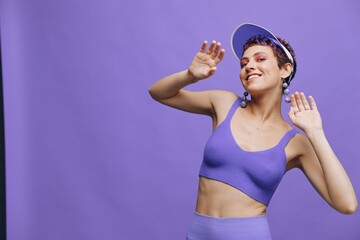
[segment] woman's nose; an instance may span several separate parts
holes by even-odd
[[[245,69],[247,70],[251,70],[255,69],[255,65],[254,61],[250,61],[246,64]]]

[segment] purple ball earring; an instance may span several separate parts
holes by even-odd
[[[288,96],[290,91],[289,90],[288,88],[289,86],[285,81],[282,86],[283,86],[284,90],[283,89],[283,94],[285,97],[285,101],[286,103],[290,103],[290,97]]]
[[[243,108],[246,108],[248,100],[247,97],[249,94],[246,90],[243,94],[241,104],[240,102],[240,106]]]

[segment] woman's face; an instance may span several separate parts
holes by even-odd
[[[267,46],[255,45],[256,46],[249,47],[243,54],[240,64],[241,65],[240,78],[245,88],[249,91],[266,90],[272,88],[278,88],[282,83],[281,78],[285,76],[286,71],[284,68],[280,69],[276,58],[271,47]]]

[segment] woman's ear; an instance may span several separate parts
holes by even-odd
[[[282,77],[284,79],[288,78],[291,74],[293,70],[293,67],[291,63],[287,63],[283,66],[283,70]]]

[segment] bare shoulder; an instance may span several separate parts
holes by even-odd
[[[213,122],[213,126],[214,128],[221,122],[225,119],[228,112],[233,104],[239,97],[236,93],[229,91],[220,90],[216,90],[213,94],[213,99],[212,104],[213,102],[214,115],[212,116]]]
[[[238,95],[235,93],[230,91],[222,90],[212,90],[212,102],[216,110],[227,106],[232,104],[238,99]]]
[[[303,134],[298,132],[293,138],[292,143],[294,148],[297,149],[297,150],[299,154],[303,154],[304,150],[308,148],[311,144],[308,138],[308,137]]]

